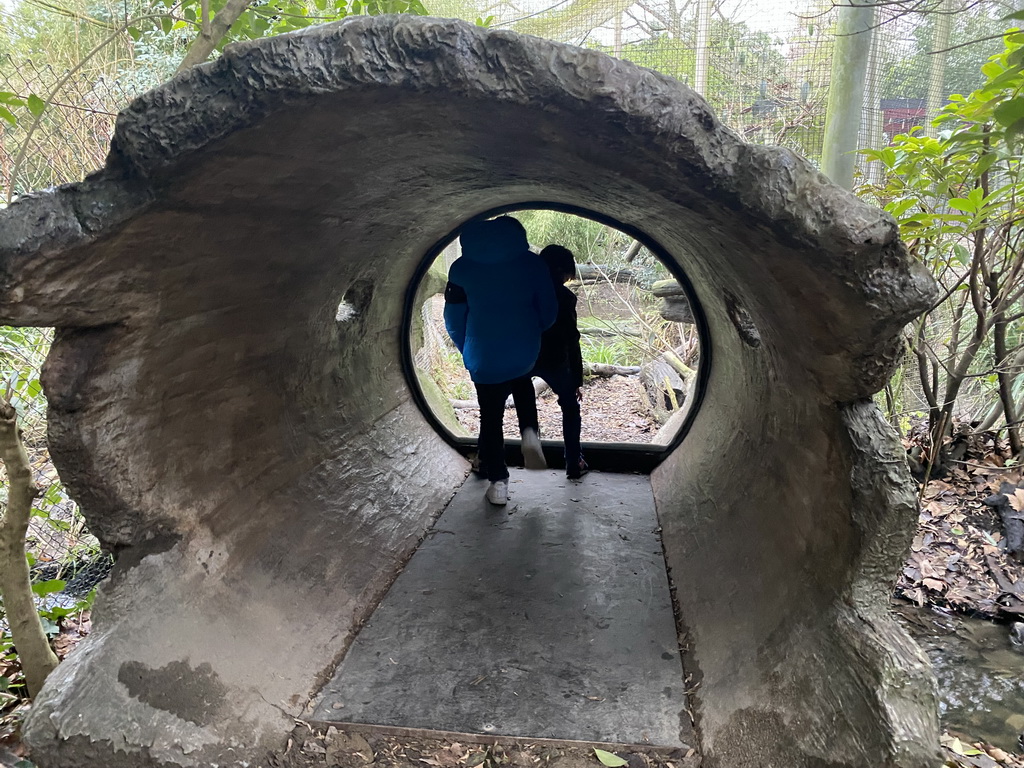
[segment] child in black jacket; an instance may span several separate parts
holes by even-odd
[[[539,254],[548,267],[555,285],[558,302],[558,313],[556,322],[542,334],[540,354],[531,375],[544,379],[556,394],[562,412],[563,432],[567,478],[579,479],[588,469],[582,455],[580,441],[583,368],[576,308],[577,296],[564,284],[576,276],[576,261],[571,251],[559,245],[549,245]]]

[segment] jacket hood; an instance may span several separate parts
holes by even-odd
[[[464,226],[460,235],[460,244],[463,258],[480,263],[497,263],[507,261],[520,256],[529,250],[528,242],[525,230],[519,221],[509,216],[504,216],[490,221],[471,221]]]

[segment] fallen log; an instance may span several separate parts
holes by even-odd
[[[605,377],[610,377],[616,375],[628,376],[637,375],[641,372],[641,366],[622,366],[610,364],[599,363],[595,363],[584,361],[584,372],[590,375]]]
[[[576,280],[585,284],[606,282],[621,283],[637,283],[638,279],[634,271],[627,268],[612,268],[604,265],[586,264],[578,264]]]
[[[1018,511],[1016,507],[1020,506],[1019,499],[1024,496],[1024,489],[1013,484],[1003,482],[998,493],[991,495],[983,500],[983,504],[993,508],[1000,516],[1006,538],[1008,553],[1019,562],[1024,561],[1024,511]],[[1015,500],[1016,504],[1011,504],[1011,498]]]
[[[651,287],[651,291],[654,296],[661,298],[673,296],[685,296],[684,290],[677,280],[673,279],[667,279],[654,282]]]
[[[672,322],[687,323],[691,324],[695,322],[691,306],[684,290],[680,284],[674,278],[655,282],[651,289],[652,295],[663,299],[659,312],[664,319]]]
[[[585,326],[578,329],[581,335],[598,337],[599,338],[616,338],[624,336],[633,337],[639,337],[642,335],[640,331],[630,328],[616,329],[618,328],[607,328],[592,326]]]

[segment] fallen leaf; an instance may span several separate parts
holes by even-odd
[[[1024,511],[1024,489],[1018,488],[1012,495],[1008,495],[1007,499],[1009,504],[1015,511],[1019,512]]]
[[[619,768],[628,765],[628,761],[613,753],[596,748],[594,748],[594,752],[601,763],[609,768]]]

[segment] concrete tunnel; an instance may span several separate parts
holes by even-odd
[[[466,220],[483,212],[540,201],[606,217],[658,245],[673,269],[687,276],[706,325],[707,386],[685,437],[651,472],[667,565],[675,582],[703,766],[737,768],[914,767],[937,765],[938,731],[933,678],[926,658],[886,612],[891,585],[911,540],[917,506],[899,443],[869,398],[882,387],[900,352],[899,331],[935,296],[932,281],[901,245],[893,219],[842,191],[788,149],[746,145],[683,83],[597,52],[455,21],[404,17],[360,18],[228,48],[223,56],[140,97],[120,115],[107,166],[83,182],[23,197],[0,213],[0,323],[58,328],[44,372],[52,456],[95,533],[119,558],[96,603],[93,635],[50,677],[26,724],[34,760],[46,767],[253,765],[269,750],[281,749],[295,720],[344,655],[350,638],[469,471],[465,457],[440,436],[414,400],[403,360],[405,297],[427,254]],[[335,320],[342,299],[355,309],[349,320]]]

